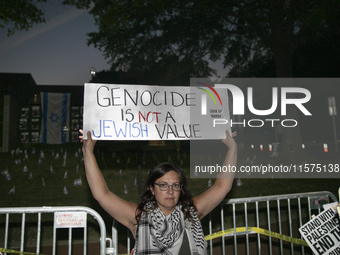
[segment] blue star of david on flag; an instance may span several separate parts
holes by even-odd
[[[51,119],[51,123],[55,122],[58,123],[58,121],[60,118],[58,115],[58,113],[51,113],[51,116],[49,118]]]
[[[70,114],[70,93],[45,93],[41,92],[42,116],[42,122],[40,135],[40,139],[41,143],[54,144],[59,144],[64,143],[69,141],[69,134],[67,130],[70,120],[69,116]]]

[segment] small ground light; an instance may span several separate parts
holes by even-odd
[[[302,143],[302,148],[305,149],[305,145],[303,144]]]
[[[269,149],[270,153],[272,150],[272,146],[273,145],[269,144]]]
[[[323,145],[324,151],[324,152],[328,152],[328,145],[324,143]]]
[[[254,149],[254,145],[252,143],[251,148]]]
[[[261,143],[260,148],[260,150],[263,151],[263,145]]]

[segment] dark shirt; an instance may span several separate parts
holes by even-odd
[[[190,247],[189,242],[187,235],[186,230],[184,229],[182,246],[181,247],[178,255],[187,255],[191,253],[190,251]]]

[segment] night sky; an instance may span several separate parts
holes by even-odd
[[[79,10],[74,7],[64,6],[57,1],[53,0],[43,6],[46,11],[46,22],[35,26],[27,31],[19,31],[7,38],[7,30],[0,28],[0,72],[19,73],[31,73],[35,81],[39,85],[81,85],[87,82],[91,79],[90,70],[92,66],[98,71],[110,69],[100,50],[86,44],[86,34],[97,30],[94,22],[94,18],[86,11]]]
[[[19,73],[31,73],[35,81],[39,85],[82,85],[91,79],[90,70],[92,66],[97,71],[108,70],[109,66],[101,51],[92,46],[87,46],[86,42],[87,38],[86,33],[97,31],[93,16],[86,11],[77,9],[73,7],[62,5],[59,0],[52,0],[44,5],[46,23],[39,24],[27,31],[16,31],[14,35],[7,37],[7,30],[0,28],[0,72]],[[226,75],[227,71],[223,69],[220,62],[212,64],[212,67],[218,70],[219,75]]]

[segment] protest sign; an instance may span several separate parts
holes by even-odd
[[[229,122],[229,115],[227,93],[225,89],[217,89],[205,84],[201,84],[197,87],[169,86],[128,85],[106,84],[85,84],[84,89],[84,118],[83,123],[84,135],[84,139],[87,139],[87,131],[91,131],[92,138],[96,140],[177,140],[192,139],[196,140],[203,139],[221,139],[225,138],[225,129],[231,133]]]
[[[330,209],[325,210],[313,219],[308,222],[299,229],[302,236],[314,253],[318,255],[340,255],[340,229],[339,220],[337,217],[333,208],[328,208]]]

